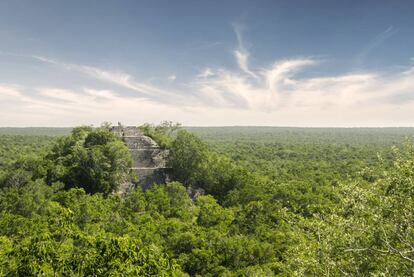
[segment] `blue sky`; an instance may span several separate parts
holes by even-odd
[[[72,126],[82,124],[98,124],[104,121],[138,124],[166,120],[178,121],[186,125],[252,125],[299,126],[414,126],[414,2],[410,1],[70,1],[14,1],[2,0],[0,6],[0,126]]]

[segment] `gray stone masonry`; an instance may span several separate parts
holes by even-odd
[[[168,154],[168,150],[163,149],[153,140],[149,137],[142,134],[138,127],[128,126],[124,126],[120,125],[112,127],[112,132],[120,136],[130,151],[134,161],[132,169],[136,174],[138,178],[137,182],[123,184],[120,188],[119,193],[124,193],[139,186],[144,190],[152,186],[154,183],[159,184],[165,183],[169,180],[168,173],[169,170],[166,166],[166,158]]]

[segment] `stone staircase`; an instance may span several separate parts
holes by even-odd
[[[124,142],[129,149],[133,158],[134,163],[132,169],[136,174],[138,178],[137,182],[124,184],[120,188],[120,193],[124,193],[138,186],[145,190],[150,187],[155,183],[160,184],[166,183],[168,180],[168,169],[166,166],[166,158],[169,150],[161,149],[157,143],[149,137],[142,134],[138,127],[126,126],[119,125],[113,127],[112,131],[122,138]]]

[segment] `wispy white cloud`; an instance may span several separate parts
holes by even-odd
[[[95,67],[90,66],[66,63],[54,60],[46,57],[38,56],[32,56],[36,59],[43,62],[56,65],[64,68],[71,71],[76,71],[83,74],[99,80],[118,85],[122,87],[139,93],[141,97],[149,99],[157,98],[163,98],[167,97],[172,98],[179,100],[179,98],[184,97],[180,93],[170,90],[166,90],[150,84],[143,82],[139,82],[135,81],[133,77],[126,73],[118,71],[110,71]]]
[[[214,74],[211,68],[207,67],[208,68],[205,68],[202,72],[197,75],[198,78],[207,78],[213,76]]]
[[[8,98],[7,101],[13,101],[14,104],[12,106],[6,105],[3,108],[13,109],[18,107],[23,108],[29,109],[34,108],[40,108],[39,112],[47,111],[52,112],[59,111],[63,109],[69,109],[73,110],[79,108],[71,103],[67,105],[58,102],[54,103],[46,100],[42,97],[42,93],[33,93],[32,89],[20,85],[10,84],[0,84],[0,99],[6,97]],[[53,89],[54,94],[53,97],[56,98],[60,98],[60,100],[67,100],[67,93],[65,90],[57,89]],[[60,97],[57,93],[65,93],[65,95]]]
[[[198,91],[209,105],[227,108],[247,110],[252,114],[262,113],[262,123],[266,122],[270,125],[276,125],[280,124],[302,126],[316,125],[323,126],[355,126],[414,125],[410,110],[414,110],[414,67],[408,67],[404,70],[384,73],[378,72],[351,72],[341,75],[310,77],[298,77],[298,73],[310,66],[317,66],[320,61],[310,58],[301,58],[275,62],[271,67],[255,72],[259,78],[255,80],[243,74],[222,69],[210,69],[210,78],[199,77],[193,84],[193,89]]]
[[[90,88],[84,88],[77,90],[73,90],[57,88],[39,88],[33,89],[28,87],[18,86],[11,84],[0,84],[0,100],[7,96],[6,101],[0,101],[0,115],[0,126],[46,126],[71,126],[83,124],[98,124],[104,121],[111,121],[116,122],[119,120],[133,124],[140,124],[144,122],[159,122],[167,116],[180,117],[182,122],[185,118],[185,114],[183,110],[170,105],[165,105],[161,103],[155,103],[139,97],[125,97],[116,92],[109,90],[102,90]]]
[[[305,66],[313,65],[317,63],[317,61],[308,58],[306,59],[300,59],[288,60],[279,62],[275,62],[273,66],[269,69],[263,71],[263,75],[265,79],[268,89],[273,90],[279,89],[277,87],[284,84],[282,83],[289,83],[292,81],[291,77],[293,77],[295,73],[302,70]]]
[[[167,79],[171,81],[175,81],[177,78],[177,76],[173,74],[167,77]]]
[[[22,96],[20,91],[19,90],[20,87],[16,85],[5,84],[1,84],[0,82],[0,98],[13,98],[20,97]]]
[[[389,27],[375,36],[363,49],[356,57],[356,64],[359,66],[363,65],[363,64],[365,60],[369,55],[369,54],[381,45],[387,40],[391,38],[393,36],[398,33],[398,29],[394,28],[393,26],[389,26]]]
[[[45,57],[35,56],[36,60],[56,67],[97,81],[102,89],[80,83],[77,89],[44,85],[32,88],[14,84],[0,84],[0,104],[12,103],[7,110],[8,115],[20,117],[20,113],[39,115],[31,117],[39,126],[44,122],[51,122],[55,125],[69,124],[78,124],[82,122],[123,121],[132,124],[147,121],[154,122],[169,119],[192,125],[282,125],[305,126],[379,126],[414,125],[412,114],[414,107],[414,65],[390,69],[386,72],[374,71],[351,71],[344,74],[327,74],[323,75],[307,74],[312,68],[323,65],[321,60],[311,57],[305,57],[277,60],[267,67],[255,68],[249,66],[250,53],[246,50],[240,29],[235,28],[238,44],[234,51],[235,61],[239,66],[235,69],[208,66],[185,82],[176,79],[175,75],[168,76],[168,87],[142,81],[128,73],[80,64],[66,63]],[[383,32],[373,45],[371,49],[392,35],[392,28]],[[0,124],[4,125],[8,122],[0,120]]]
[[[237,38],[238,46],[234,53],[236,60],[241,70],[247,74],[257,79],[257,75],[252,71],[249,68],[248,62],[249,58],[249,53],[244,45],[242,34],[242,26],[237,24],[233,24],[234,30]]]

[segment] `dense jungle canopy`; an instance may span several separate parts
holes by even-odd
[[[414,274],[414,150],[412,140],[414,128],[357,129],[275,128],[268,127],[184,128],[167,122],[157,126],[146,124],[141,129],[170,152],[168,164],[172,169],[172,181],[167,184],[156,184],[146,191],[138,189],[125,195],[116,193],[120,183],[138,178],[131,173],[131,157],[124,143],[104,126],[99,128],[81,127],[71,129],[0,129],[0,276],[159,276],[410,276]],[[204,192],[195,197],[189,197],[188,190]]]

